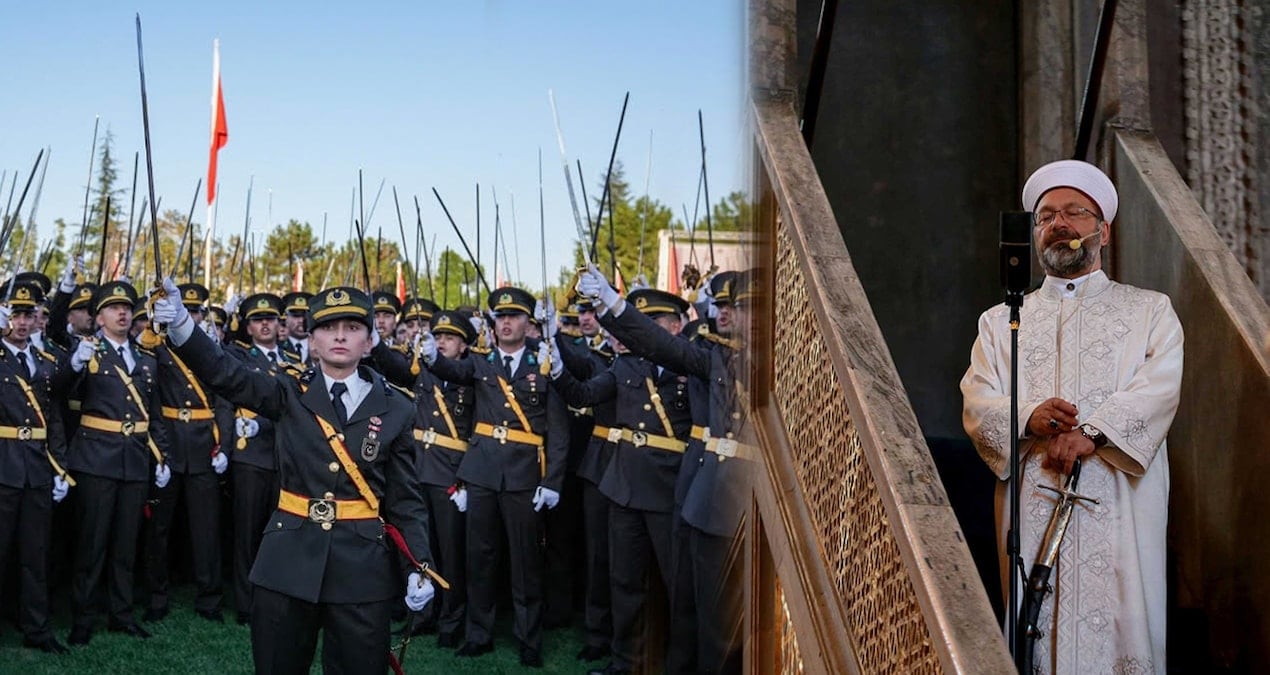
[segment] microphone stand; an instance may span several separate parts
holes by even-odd
[[[1021,554],[1019,516],[1021,512],[1020,497],[1020,475],[1021,469],[1018,404],[1019,399],[1018,384],[1018,342],[1021,308],[1023,301],[1023,293],[1008,292],[1006,302],[1010,309],[1011,359],[1010,376],[1010,438],[1009,527],[1007,534],[1007,552],[1010,567],[1007,618],[1007,632],[1011,653],[1018,665],[1024,652],[1021,642],[1023,637],[1017,629],[1019,609],[1019,583],[1024,576],[1024,569]]]
[[[1030,278],[1032,257],[1031,238],[1032,214],[1025,212],[1001,212],[1001,275],[1006,294],[1005,303],[1009,308],[1009,322],[1011,338],[1010,359],[1010,459],[1007,549],[1009,572],[1009,583],[1007,614],[1007,639],[1017,667],[1022,663],[1020,659],[1024,652],[1022,635],[1018,629],[1020,583],[1026,578],[1020,543],[1020,514],[1021,464],[1019,430],[1019,387],[1018,364],[1020,315]]]

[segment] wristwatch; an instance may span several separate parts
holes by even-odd
[[[1105,434],[1091,424],[1082,424],[1078,427],[1079,431],[1087,438],[1093,442],[1095,448],[1104,446],[1107,442],[1107,438]]]

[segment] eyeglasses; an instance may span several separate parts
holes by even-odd
[[[1083,207],[1071,207],[1060,210],[1042,210],[1034,214],[1034,224],[1039,227],[1048,227],[1053,225],[1060,213],[1068,224],[1075,225],[1100,219],[1095,213]]]

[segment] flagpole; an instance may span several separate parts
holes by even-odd
[[[210,108],[209,141],[208,198],[206,229],[203,251],[204,286],[210,289],[212,285],[212,266],[213,242],[215,238],[215,216],[219,195],[219,182],[216,174],[218,152],[228,141],[228,131],[224,120],[223,99],[220,80],[219,38],[213,40],[213,66]]]

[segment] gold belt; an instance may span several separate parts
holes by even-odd
[[[126,436],[148,432],[148,421],[122,421],[112,420],[91,415],[83,415],[80,422],[81,426],[94,430],[113,433],[119,433]]]
[[[25,441],[28,440],[44,440],[48,437],[46,428],[25,426],[21,427],[14,427],[0,426],[0,439]]]
[[[206,408],[175,408],[164,406],[161,409],[163,417],[168,419],[177,420],[187,423],[191,421],[201,421],[214,419],[215,415],[214,410]]]
[[[335,520],[354,520],[373,519],[378,517],[378,513],[364,499],[344,500],[336,500],[330,492],[326,493],[323,498],[310,498],[284,490],[280,490],[278,505],[280,511],[306,518],[312,522],[319,523],[324,530],[330,530]]]
[[[592,434],[594,437],[602,439],[608,442],[615,443],[622,438],[622,429],[618,428],[612,428],[599,425],[595,425]]]
[[[715,453],[721,461],[734,457],[747,460],[755,460],[758,455],[758,446],[741,443],[733,439],[719,438],[709,438],[706,443],[705,451]]]
[[[696,425],[691,426],[690,436],[691,438],[705,442],[709,435],[708,427],[704,427]]]
[[[425,447],[433,445],[460,452],[466,452],[468,448],[468,444],[464,441],[453,437],[436,433],[433,429],[425,430],[414,428],[413,433],[415,440],[424,443]]]
[[[503,425],[496,426],[483,422],[475,424],[474,432],[480,435],[493,438],[504,444],[508,441],[537,446],[542,446],[544,442],[543,436],[521,430],[509,428]]]
[[[654,434],[647,433],[643,431],[632,431],[628,429],[620,429],[620,439],[629,442],[637,448],[645,447],[645,446],[672,452],[683,453],[686,447],[686,443],[675,438]]]

